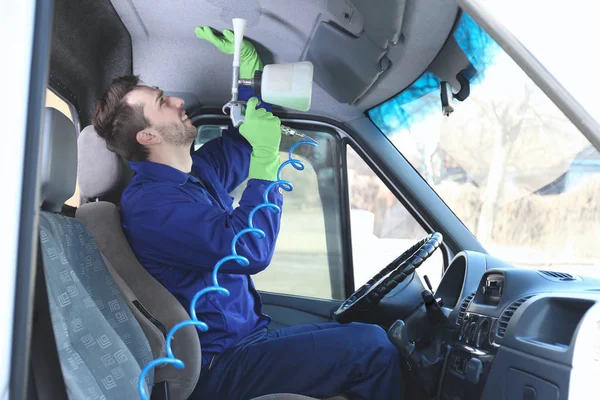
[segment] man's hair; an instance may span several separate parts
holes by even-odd
[[[126,95],[136,88],[140,80],[138,76],[130,75],[114,79],[104,94],[102,98],[97,101],[95,114],[93,120],[93,125],[98,135],[105,139],[108,149],[131,161],[147,161],[149,153],[148,149],[137,141],[136,137],[137,133],[151,126],[144,114],[142,104],[136,105],[129,105],[125,99]]]

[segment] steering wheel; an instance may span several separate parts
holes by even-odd
[[[422,239],[390,263],[343,302],[334,314],[335,320],[340,323],[348,323],[353,321],[358,313],[373,310],[378,303],[392,290],[403,281],[419,267],[441,244],[443,237],[439,232],[434,232]]]

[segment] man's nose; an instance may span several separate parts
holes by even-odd
[[[173,100],[176,107],[179,108],[183,107],[184,103],[184,100],[180,98],[174,97],[173,96]]]

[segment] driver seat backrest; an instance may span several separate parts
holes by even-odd
[[[64,202],[72,196],[75,191],[77,152],[75,127],[71,121],[54,108],[45,108],[42,136],[41,212],[39,218],[39,233],[40,249],[46,281],[51,320],[63,377],[69,397],[79,399],[118,399],[138,397],[137,386],[140,373],[143,367],[154,358],[145,334],[121,294],[118,286],[110,272],[109,264],[98,251],[95,241],[81,222],[60,214]],[[151,370],[146,379],[145,390],[150,394],[154,380],[154,374]]]
[[[176,298],[144,269],[132,251],[121,227],[120,213],[117,205],[107,201],[94,201],[82,205],[77,209],[75,217],[84,223],[94,237],[101,252],[113,265],[116,273],[136,297],[129,306],[141,311],[141,316],[138,320],[145,331],[156,358],[165,356],[165,336],[173,326],[190,318],[188,313]],[[99,137],[92,126],[88,126],[80,134],[78,140],[78,179],[81,196],[88,199],[113,199],[118,198],[131,177],[129,166],[123,164],[122,158],[107,149],[105,141]],[[200,374],[201,358],[201,348],[198,333],[192,325],[178,330],[172,343],[173,355],[184,362],[185,368],[179,369],[169,364],[155,368],[155,382],[167,382],[169,400],[178,400],[187,399],[195,388]]]

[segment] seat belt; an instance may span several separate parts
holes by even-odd
[[[38,239],[38,247],[34,301],[30,363],[35,391],[37,400],[48,400],[53,399],[68,400],[68,397],[60,363],[50,314],[50,310],[44,270],[41,244]],[[27,398],[32,398],[31,393]]]

